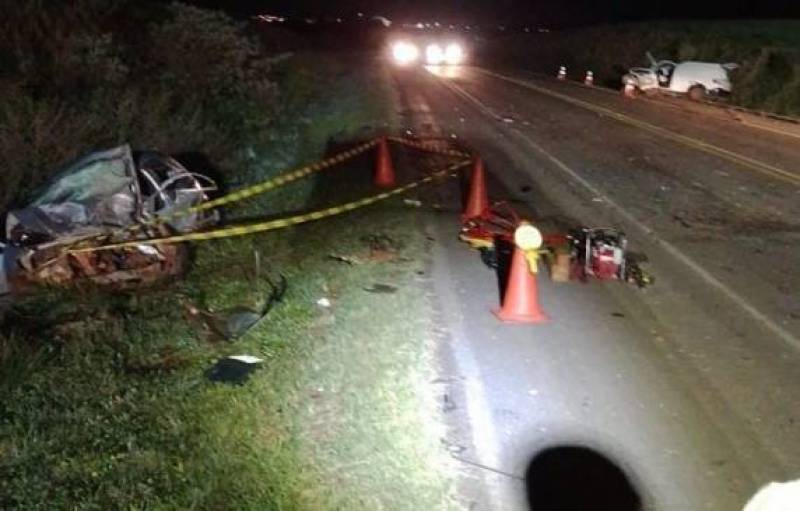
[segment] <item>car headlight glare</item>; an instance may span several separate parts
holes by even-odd
[[[401,65],[409,64],[415,62],[419,57],[419,50],[415,44],[401,41],[393,44],[392,49],[392,54],[395,62]]]
[[[426,49],[426,60],[429,65],[438,65],[442,64],[445,60],[445,53],[441,46],[437,44],[430,44]]]
[[[447,64],[454,65],[458,65],[462,63],[464,59],[464,53],[463,49],[460,44],[454,43],[450,43],[446,48],[444,52],[444,60]]]

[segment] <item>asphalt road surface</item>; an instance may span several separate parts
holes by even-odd
[[[465,505],[475,509],[553,509],[547,499],[565,502],[581,493],[591,493],[596,503],[587,509],[628,509],[601,503],[605,492],[614,493],[614,475],[592,456],[599,453],[626,475],[647,510],[737,510],[765,483],[800,478],[800,157],[800,140],[793,136],[747,126],[716,115],[678,106],[626,99],[619,95],[521,74],[497,74],[474,68],[448,70],[419,68],[394,71],[401,112],[417,134],[455,136],[482,155],[488,167],[492,199],[508,199],[546,231],[569,225],[612,226],[627,232],[633,250],[647,254],[657,285],[643,290],[617,282],[554,284],[544,272],[539,278],[541,302],[551,321],[541,326],[502,325],[490,312],[499,302],[497,276],[456,239],[458,189],[431,192],[427,200],[450,205],[451,214],[431,214],[426,227],[432,240],[431,293],[439,307],[442,371],[439,385],[450,430],[446,443],[462,469],[461,493]]]

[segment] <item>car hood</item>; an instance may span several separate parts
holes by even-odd
[[[6,239],[15,244],[28,245],[61,238],[78,237],[95,234],[106,228],[116,228],[130,224],[136,214],[138,189],[135,177],[135,168],[130,146],[125,145],[111,149],[92,153],[77,160],[60,171],[27,207],[9,212],[6,221]]]

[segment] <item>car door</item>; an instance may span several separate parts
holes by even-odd
[[[660,88],[669,89],[672,82],[672,80],[676,66],[676,63],[671,61],[662,61],[658,63],[656,69],[656,73],[658,84]]]

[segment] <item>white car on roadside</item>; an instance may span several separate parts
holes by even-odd
[[[623,84],[632,84],[642,92],[649,93],[664,91],[679,94],[685,94],[694,100],[700,100],[710,95],[717,96],[730,94],[732,90],[729,72],[737,68],[737,64],[729,63],[725,64],[690,61],[676,63],[669,60],[657,61],[648,51],[647,56],[652,65],[648,67],[639,67],[631,68],[627,74],[623,76]]]

